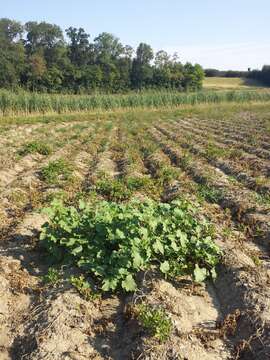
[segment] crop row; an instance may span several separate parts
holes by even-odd
[[[249,188],[257,191],[260,193],[269,195],[270,191],[270,187],[268,178],[270,170],[270,165],[265,161],[249,156],[245,156],[243,152],[237,150],[233,147],[222,146],[218,143],[204,138],[202,133],[196,134],[196,130],[188,128],[186,130],[185,125],[180,125],[182,126],[172,129],[169,125],[166,129],[173,130],[175,140],[179,143],[182,148],[186,149],[195,154],[202,156],[210,163],[221,170],[228,175],[233,176],[238,181],[242,183]]]
[[[168,92],[165,91],[159,92],[133,93],[121,95],[64,95],[44,94],[21,92],[17,94],[2,90],[0,94],[0,108],[3,115],[25,113],[25,114],[36,113],[46,113],[55,112],[60,113],[99,110],[111,110],[125,108],[147,107],[151,108],[168,107],[186,105],[192,105],[202,103],[241,102],[240,103],[255,101],[270,101],[270,93],[267,91],[228,91],[190,93]]]

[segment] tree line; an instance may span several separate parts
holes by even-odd
[[[58,25],[42,22],[31,21],[24,24],[4,17],[0,21],[0,87],[13,89],[22,88],[32,91],[46,92],[83,93],[89,93],[97,91],[108,92],[124,92],[129,90],[156,89],[196,90],[201,88],[204,72],[200,65],[188,63],[182,64],[176,54],[172,56],[162,50],[155,53],[149,44],[140,43],[135,52],[131,46],[122,44],[118,38],[107,32],[100,33],[91,43],[90,36],[83,28],[70,27],[63,32]]]
[[[250,71],[248,76],[253,79],[257,80],[263,84],[267,86],[270,86],[270,65],[264,65],[262,68],[262,70],[254,70]]]
[[[207,77],[232,77],[230,78],[236,77],[249,78],[254,79],[258,81],[267,86],[270,86],[270,65],[264,65],[261,70],[251,70],[249,67],[248,71],[242,71],[228,70],[226,71],[214,69],[206,69],[204,70],[206,78]]]
[[[228,70],[220,70],[212,68],[210,68],[204,70],[206,78],[207,77],[228,77],[233,78],[244,77],[248,77],[248,71],[244,71]]]

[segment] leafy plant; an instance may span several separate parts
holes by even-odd
[[[196,220],[196,211],[187,201],[180,199],[169,204],[156,202],[149,200],[144,202],[134,201],[124,204],[120,204],[103,201],[93,206],[80,202],[79,210],[73,207],[65,207],[61,202],[56,201],[46,211],[50,220],[42,227],[41,239],[47,250],[56,261],[68,261],[82,268],[94,277],[103,291],[115,290],[121,288],[127,291],[133,291],[137,288],[136,277],[137,273],[153,267],[159,268],[166,278],[185,275],[191,275],[197,281],[202,281],[210,275],[215,276],[215,266],[218,262],[220,253],[218,248],[213,242],[211,237],[212,227],[205,221]]]
[[[54,285],[58,284],[61,278],[61,276],[60,271],[52,267],[50,267],[47,274],[43,276],[43,280],[45,284]]]
[[[150,178],[148,176],[138,177],[132,176],[134,177],[129,177],[125,180],[127,188],[132,192],[135,191],[142,190],[143,188],[144,193],[150,193],[156,191],[155,182]]]
[[[149,332],[151,336],[153,336],[159,340],[160,342],[164,342],[168,339],[172,332],[173,328],[173,324],[171,318],[167,315],[165,310],[160,307],[155,307],[145,304],[141,304],[137,306],[138,310],[138,319],[142,326]]]
[[[19,155],[24,156],[28,154],[38,153],[39,154],[43,155],[47,155],[51,154],[52,150],[50,146],[47,144],[38,141],[34,141],[32,142],[31,142],[24,144],[24,146],[18,151]]]
[[[116,179],[104,179],[98,180],[96,184],[96,192],[104,196],[109,200],[114,201],[120,201],[127,200],[131,196],[131,192],[127,187],[123,181]]]
[[[159,181],[163,184],[167,184],[172,181],[178,178],[179,174],[179,170],[176,168],[169,166],[163,166],[158,172],[158,177]]]
[[[54,161],[49,162],[49,164],[41,169],[41,178],[49,184],[59,183],[59,180],[68,180],[71,176],[72,172],[72,168],[70,164],[69,164],[63,159],[59,159]]]

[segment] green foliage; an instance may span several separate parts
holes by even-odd
[[[183,169],[187,169],[190,164],[192,161],[191,155],[188,153],[184,153],[184,154],[180,161],[181,161],[181,167],[183,167]]]
[[[72,174],[72,169],[71,165],[67,163],[64,159],[60,159],[53,161],[49,162],[49,164],[41,169],[41,178],[49,184],[57,184],[61,181],[64,181],[70,179]]]
[[[269,91],[211,91],[205,91],[193,93],[183,93],[176,91],[162,90],[158,91],[153,90],[138,92],[132,92],[125,94],[110,94],[74,95],[48,94],[41,94],[25,92],[21,91],[17,93],[4,90],[0,90],[0,110],[2,114],[21,114],[55,112],[60,113],[106,110],[146,108],[178,107],[184,105],[188,105],[229,102],[244,103],[249,103],[255,101],[270,101],[270,95]]]
[[[200,65],[182,64],[176,56],[171,57],[164,50],[157,53],[155,65],[150,61],[154,59],[154,53],[150,45],[143,43],[139,44],[135,59],[133,55],[134,51],[131,46],[122,44],[118,38],[108,32],[103,32],[94,39],[93,43],[89,42],[90,35],[82,28],[69,27],[66,31],[69,42],[65,42],[62,30],[58,25],[43,22],[29,21],[24,25],[9,19],[0,19],[0,85],[7,88],[17,86],[28,90],[53,93],[57,92],[74,93],[91,93],[96,91],[111,92],[122,92],[132,89],[155,88],[162,88],[182,90],[186,89],[195,90],[201,88],[204,73]]]
[[[118,179],[101,179],[96,182],[96,192],[102,195],[111,201],[121,201],[129,199],[131,195],[131,191],[127,188],[124,182]]]
[[[18,151],[19,155],[24,156],[28,154],[38,153],[39,154],[43,155],[47,155],[51,154],[52,150],[50,146],[49,145],[39,141],[33,141],[28,143],[27,143]]]
[[[79,275],[81,276],[71,276],[70,278],[70,282],[76,289],[83,298],[88,301],[93,300],[94,300],[100,297],[100,295],[92,290],[90,285],[83,275]]]
[[[40,239],[47,250],[56,261],[68,261],[82,268],[94,277],[103,291],[115,290],[121,288],[127,291],[133,291],[137,288],[136,277],[137,273],[148,269],[153,266],[159,269],[167,277],[190,275],[197,281],[202,281],[207,277],[215,274],[214,269],[219,259],[220,253],[218,247],[214,244],[210,235],[212,230],[210,224],[196,220],[196,211],[186,200],[178,200],[169,204],[156,202],[149,200],[142,202],[136,200],[125,204],[120,204],[103,201],[93,206],[81,202],[79,209],[63,206],[61,202],[55,201],[47,211],[50,221],[43,226]]]
[[[205,184],[199,184],[198,187],[198,194],[200,199],[206,200],[212,203],[217,203],[221,200],[223,196],[223,192],[221,190],[217,189]]]
[[[61,276],[60,271],[52,267],[51,266],[48,270],[48,273],[44,276],[43,277],[43,281],[44,283],[49,285],[53,285],[53,286],[58,284],[61,278]]]
[[[91,44],[90,35],[82,28],[69,27],[66,32],[69,41],[65,43],[62,29],[57,25],[44,22],[30,21],[23,25],[13,20],[2,18],[0,22],[0,86],[7,88],[22,88],[35,92],[54,93],[58,92],[73,93],[91,93],[100,91],[116,93],[134,89],[170,89],[194,91],[201,89],[204,76],[204,72],[200,64],[181,63],[176,55],[171,56],[163,50],[154,53],[150,45],[141,42],[136,50],[136,57],[133,56],[134,50],[131,46],[122,44],[119,39],[109,33],[103,32],[96,37]],[[221,72],[223,76],[233,76],[241,74],[246,77],[252,78],[268,85],[270,84],[270,65],[264,65],[261,71],[257,70],[246,72]],[[219,74],[217,70],[207,69],[206,74]],[[55,107],[59,107],[56,102]],[[78,104],[73,106],[82,106]]]
[[[126,179],[126,185],[129,190],[133,191],[137,191],[141,189],[148,190],[146,189],[152,186],[152,182],[151,178],[145,176],[143,177],[134,177],[131,176]]]
[[[212,143],[209,143],[206,148],[206,156],[211,159],[216,159],[221,158],[225,156],[227,152],[225,149],[219,147]]]
[[[254,193],[254,197],[255,199],[258,203],[259,204],[265,206],[269,206],[270,208],[270,194],[265,193],[265,194]]]
[[[173,324],[171,318],[167,315],[165,310],[160,307],[155,307],[145,304],[141,304],[137,306],[138,315],[138,319],[141,324],[150,334],[152,336],[156,338],[161,342],[165,342],[170,336],[172,332],[173,328]]]
[[[268,86],[270,86],[270,66],[268,65],[264,65],[262,68],[262,70],[253,70],[248,73],[248,77],[259,81]]]
[[[171,166],[164,166],[160,168],[157,175],[159,180],[163,185],[166,184],[167,184],[174,180],[178,178],[179,174],[179,170],[178,169]]]

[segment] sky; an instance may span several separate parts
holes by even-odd
[[[30,21],[45,21],[57,24],[65,29],[71,26],[84,28],[91,36],[92,41],[100,32],[109,32],[120,38],[121,42],[135,47],[141,42],[145,42],[151,45],[155,51],[163,49],[171,53],[178,52],[181,62],[199,63],[205,68],[241,70],[260,68],[265,64],[270,64],[270,0],[133,0],[4,0],[0,0],[0,17],[6,17],[24,22]]]

